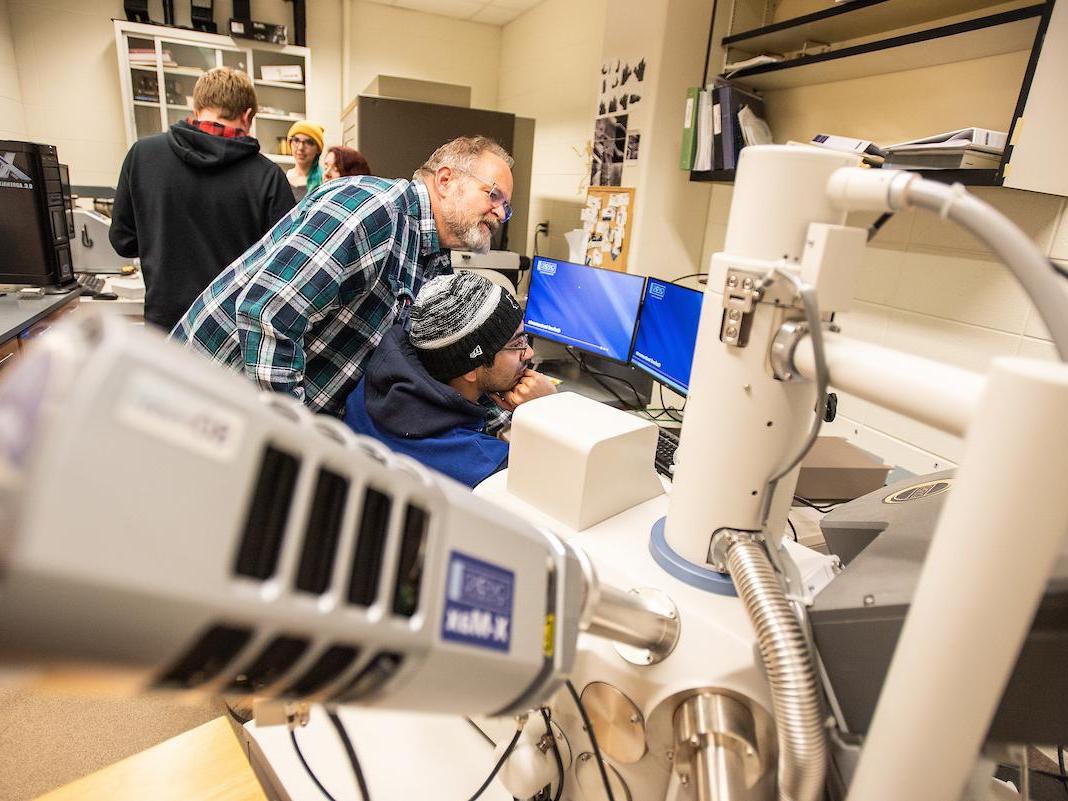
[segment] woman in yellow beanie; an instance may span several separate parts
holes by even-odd
[[[294,167],[287,171],[286,176],[293,191],[295,199],[298,203],[309,193],[315,190],[322,182],[322,170],[318,159],[323,150],[325,130],[323,126],[304,120],[294,123],[289,130],[287,138],[295,163]]]

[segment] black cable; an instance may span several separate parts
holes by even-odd
[[[523,730],[517,729],[510,742],[493,768],[491,772],[482,785],[468,801],[475,801],[484,793],[514,749]]]
[[[559,801],[561,796],[564,783],[564,770],[562,758],[552,727],[550,710],[543,706],[540,711],[545,722],[547,733],[551,740],[558,773],[558,784],[556,793],[553,797],[552,801]]]
[[[1064,788],[1066,793],[1068,793],[1068,772],[1065,771],[1065,766],[1063,752],[1063,746],[1058,746],[1058,760],[1060,772],[1056,773],[1028,766],[1028,773],[1035,774],[1048,778],[1057,780]],[[998,763],[999,767],[1007,769],[1015,776],[1020,776],[1020,765],[1014,764]]]
[[[681,412],[685,406],[685,402],[682,409],[667,407],[663,394],[663,385],[659,384],[659,395],[662,410],[667,413],[670,418],[676,422],[682,422],[682,419],[674,416],[674,412],[678,411]]]
[[[583,359],[574,353],[570,346],[566,346],[565,350],[579,365],[581,369],[589,373],[599,385],[619,401],[625,409],[638,410],[644,407],[637,389],[630,382],[623,378],[617,376],[613,376],[594,369],[587,365]],[[634,394],[637,402],[636,406],[632,406],[620,395],[605,383],[601,381],[599,377],[610,378],[621,382],[627,385]]]
[[[887,212],[880,215],[868,228],[867,241],[871,241],[882,227],[894,216],[894,212]]]
[[[805,506],[813,509],[822,513],[826,513],[831,511],[841,504],[819,505],[809,500],[795,495],[793,500]]]
[[[787,518],[787,522],[789,526],[793,533],[793,538],[795,542],[799,542],[798,534],[796,529],[792,521]]]
[[[680,281],[690,278],[697,277],[705,277],[709,274],[706,272],[699,272],[676,277],[678,278],[671,279],[671,283],[676,284]]]
[[[496,748],[496,744],[470,717],[464,717],[464,720],[484,739],[493,747]]]
[[[589,719],[581,700],[571,681],[567,679],[565,683],[578,710],[591,743],[607,796],[609,801],[616,801],[609,782],[602,755],[597,742],[592,724]]]
[[[1060,779],[1064,787],[1066,794],[1068,794],[1068,772],[1066,772],[1064,748],[1061,744],[1057,746],[1058,763],[1060,774]]]
[[[310,778],[328,801],[337,801],[333,797],[322,784],[311,769],[304,756],[297,741],[294,728],[289,730],[290,737],[293,747],[298,758],[305,771]]]
[[[620,376],[615,376],[595,369],[589,366],[585,361],[580,359],[581,366],[588,372],[595,377],[599,377],[618,381],[626,385],[634,394],[636,400],[635,409],[641,409],[645,406],[637,389],[630,381]]]
[[[351,766],[363,801],[371,801],[371,797],[354,745],[337,713],[329,710],[328,717],[334,726],[343,745]]]

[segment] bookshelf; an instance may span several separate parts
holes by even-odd
[[[887,144],[916,136],[975,124],[1009,131],[1009,145],[997,169],[920,171],[927,178],[983,186],[1007,186],[1068,196],[1068,166],[1054,138],[1032,136],[1029,146],[1017,135],[1028,130],[1019,124],[1025,115],[1037,118],[1052,105],[1063,119],[1064,97],[1057,74],[1063,74],[1063,56],[1056,47],[1042,45],[1068,37],[1068,0],[994,2],[983,0],[856,0],[811,11],[813,3],[781,3],[782,9],[807,7],[809,13],[768,21],[768,5],[750,0],[715,0],[705,81],[720,73],[722,65],[764,53],[786,55],[783,61],[738,70],[731,80],[764,96],[776,141],[794,140],[807,141],[816,133],[837,133]],[[960,81],[949,78],[939,82],[940,68],[947,76],[960,63],[998,56],[1015,59],[1019,72],[1002,79],[995,98],[1002,111],[983,123],[970,118],[966,107],[956,109],[963,116],[929,131],[882,133],[892,125],[879,115],[908,117],[910,97],[924,96],[929,104],[943,97],[949,106],[963,104]],[[851,130],[810,130],[797,125],[797,104],[791,101],[791,92],[802,92],[809,105],[805,122],[810,127],[818,117],[810,106],[823,94],[842,106],[855,99],[858,114],[848,120]],[[733,181],[733,169],[691,173],[692,181]],[[1058,172],[1031,166],[1044,163],[1062,166]],[[892,92],[886,91],[889,77],[899,79]],[[776,121],[776,105],[786,109]],[[877,104],[885,99],[885,113]],[[783,137],[779,127],[791,129]]]
[[[293,157],[279,152],[293,121],[305,119],[307,107],[307,87],[309,82],[310,50],[306,47],[274,44],[177,28],[115,20],[114,26],[128,147],[140,138],[159,133],[192,114],[192,92],[197,79],[207,70],[221,65],[242,70],[252,75],[260,108],[254,120],[251,134],[259,140],[263,154],[279,165],[293,165]],[[268,80],[262,77],[264,66],[299,66],[303,80],[299,82]]]

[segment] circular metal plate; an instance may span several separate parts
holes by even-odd
[[[676,627],[675,637],[660,650],[656,651],[616,642],[613,645],[619,656],[629,663],[640,666],[647,666],[659,663],[669,656],[677,644],[680,633]],[[678,609],[667,594],[655,588],[634,588],[629,591],[650,603],[651,608],[660,613],[673,619],[678,624],[679,616]]]
[[[609,797],[605,790],[604,783],[594,754],[590,752],[584,752],[579,755],[576,765],[575,772],[576,779],[585,801],[609,801]],[[632,801],[632,797],[624,780],[613,766],[605,761],[604,766],[613,797],[618,801]]]
[[[628,764],[638,762],[646,752],[645,722],[640,710],[626,695],[614,686],[604,682],[591,682],[581,691],[581,701],[587,712],[600,748],[604,755],[618,762]]]

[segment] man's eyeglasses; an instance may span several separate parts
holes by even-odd
[[[457,171],[467,174],[483,184],[483,191],[487,193],[489,199],[492,206],[503,210],[503,221],[506,222],[511,218],[513,210],[511,205],[495,182],[490,182],[486,181],[470,171],[460,168],[452,168]]]
[[[502,351],[518,351],[523,352],[532,347],[529,334],[523,333],[509,341],[505,346],[500,349]]]

